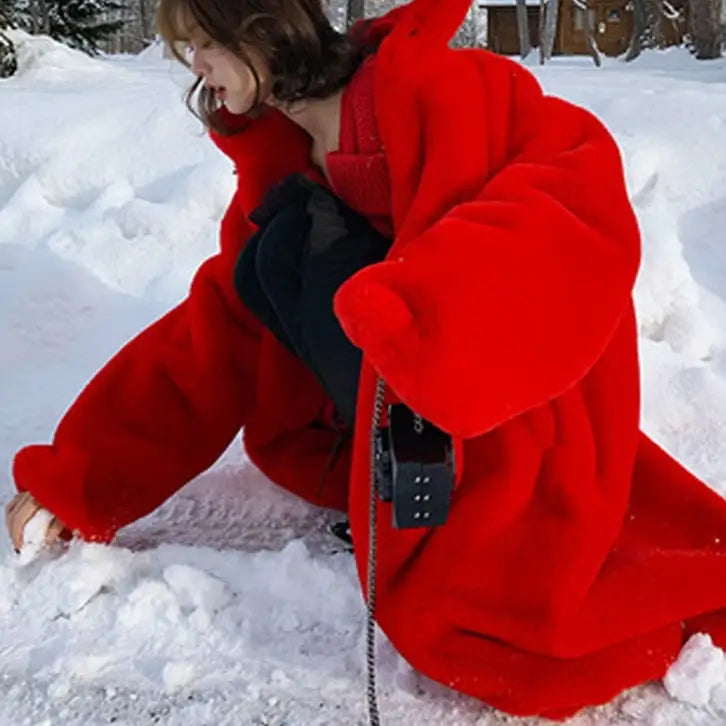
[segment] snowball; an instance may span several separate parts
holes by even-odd
[[[710,636],[702,634],[694,634],[683,647],[676,661],[672,665],[664,677],[663,682],[666,690],[671,697],[683,702],[698,706],[704,706],[709,703],[712,689],[724,680],[724,652],[719,648],[713,645]]]
[[[183,688],[193,681],[196,676],[196,671],[193,663],[186,661],[178,661],[174,662],[169,662],[164,665],[162,672],[162,676],[165,686],[168,691],[174,691]]]
[[[182,607],[189,607],[198,608],[207,612],[214,612],[220,610],[229,602],[232,596],[227,584],[200,569],[185,565],[178,564],[165,567],[163,574],[163,578],[179,600]]]
[[[40,508],[26,524],[23,531],[23,541],[17,564],[26,565],[33,561],[45,547],[46,541],[46,533],[53,519],[53,515],[45,509]]]

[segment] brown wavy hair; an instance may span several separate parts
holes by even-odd
[[[281,103],[291,103],[303,99],[328,97],[345,86],[362,61],[363,51],[346,36],[337,32],[326,17],[321,0],[159,0],[156,17],[158,29],[176,59],[186,66],[191,67],[183,52],[193,30],[198,27],[213,40],[234,53],[249,66],[256,83],[256,101],[249,114],[253,116],[264,111],[260,102],[260,80],[247,50],[252,48],[263,57],[272,75],[272,96]],[[206,125],[223,134],[233,133],[233,129],[219,112],[220,104],[199,77],[186,94],[187,107]]]

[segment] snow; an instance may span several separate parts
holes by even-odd
[[[18,559],[5,537],[0,544],[0,723],[74,726],[104,724],[238,724],[354,726],[365,723],[364,605],[350,555],[325,530],[336,515],[312,508],[275,487],[248,463],[236,442],[219,463],[150,516],[122,531],[112,548],[75,542]],[[21,67],[19,75],[0,84],[0,499],[12,497],[10,465],[14,451],[24,443],[48,440],[60,415],[90,376],[120,345],[184,296],[197,264],[215,250],[218,223],[235,184],[231,164],[213,147],[182,104],[187,72],[162,59],[158,49],[140,56],[91,59],[46,40],[15,34]],[[623,151],[629,187],[644,235],[644,261],[636,291],[643,369],[644,429],[719,491],[726,494],[726,254],[722,231],[726,226],[726,60],[700,64],[678,49],[647,54],[633,65],[607,59],[600,70],[583,58],[563,58],[535,71],[547,89],[594,110],[613,131]],[[570,720],[573,725],[712,726],[726,722],[726,681],[722,652],[696,635],[662,684],[647,684]],[[537,719],[512,719],[450,692],[413,672],[379,633],[377,648],[384,724],[483,726],[544,723]]]
[[[703,634],[692,635],[681,651],[677,660],[670,668],[663,680],[666,690],[672,697],[697,706],[707,706],[711,699],[711,691],[724,681],[725,667],[723,650],[713,645],[710,636]]]
[[[53,515],[45,509],[41,508],[33,515],[24,527],[22,535],[22,547],[17,561],[19,565],[24,565],[28,564],[37,558],[43,549],[45,544],[46,533],[53,519]]]

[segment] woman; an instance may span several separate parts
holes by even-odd
[[[211,138],[236,163],[240,183],[221,227],[221,252],[200,267],[187,300],[133,340],[95,377],[63,419],[51,446],[27,447],[16,456],[14,475],[21,494],[9,508],[9,525],[16,541],[29,514],[42,505],[66,528],[87,539],[109,541],[117,529],[152,510],[217,458],[243,425],[247,454],[273,481],[319,505],[348,510],[361,580],[365,580],[370,486],[370,438],[378,377],[385,381],[385,403],[402,403],[452,437],[457,472],[447,522],[436,528],[395,529],[389,503],[378,501],[378,622],[404,657],[424,674],[511,713],[563,717],[587,705],[607,701],[622,689],[663,675],[689,633],[701,628],[726,645],[721,608],[726,606],[726,504],[640,433],[636,332],[631,293],[639,259],[639,239],[615,143],[588,112],[543,94],[526,69],[482,51],[452,51],[447,43],[465,15],[470,0],[420,0],[356,31],[350,46],[329,29],[316,0],[161,0],[160,21],[168,41],[190,40],[192,67],[203,85],[200,114],[213,129]],[[362,352],[351,443],[330,459],[342,437],[338,419],[347,399],[326,380],[324,351],[267,285],[285,280],[258,262],[268,232],[282,255],[288,233],[299,264],[305,266],[316,243],[315,194],[343,220],[335,244],[354,253],[360,240],[371,256],[345,268],[350,273],[328,302],[348,339]],[[379,263],[380,237],[393,239]]]

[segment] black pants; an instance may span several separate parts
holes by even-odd
[[[240,298],[273,334],[312,371],[333,401],[342,420],[352,428],[354,421],[362,352],[347,339],[333,311],[333,297],[340,285],[357,271],[384,258],[392,242],[373,230],[359,215],[339,205],[335,224],[329,223],[330,218],[311,217],[309,200],[299,199],[281,209],[267,226],[252,236],[240,255],[235,271],[235,287]]]

